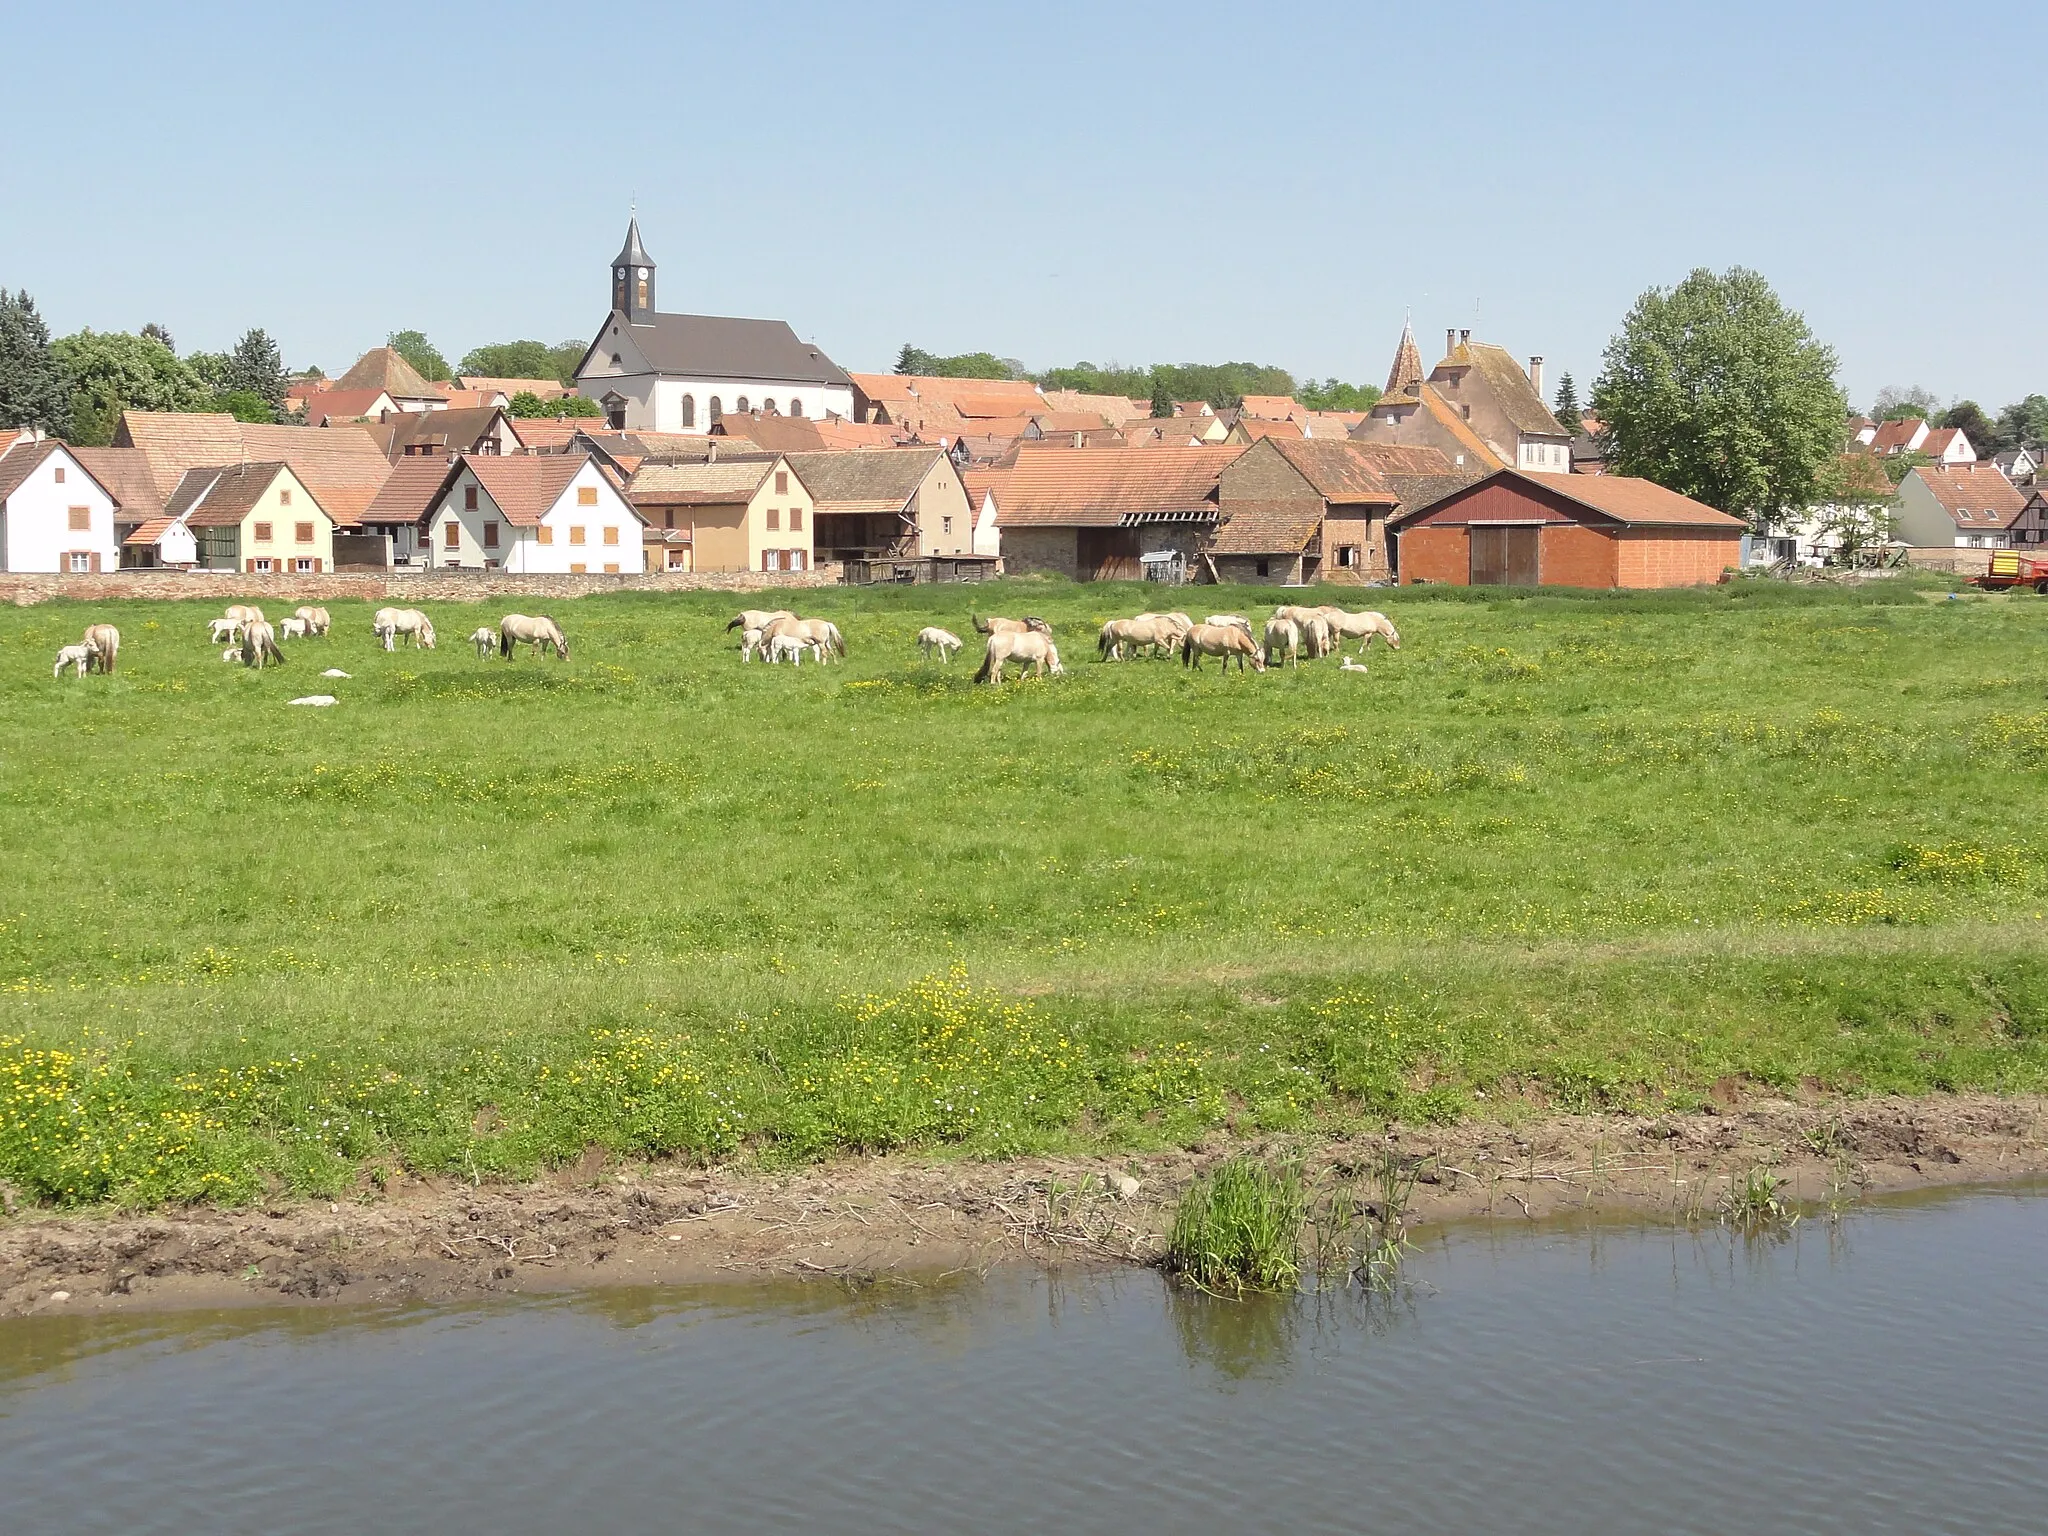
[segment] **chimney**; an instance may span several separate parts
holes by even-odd
[[[714,437],[708,440],[708,450],[705,463],[716,463],[718,450],[718,440]]]
[[[1541,355],[1535,355],[1530,358],[1528,371],[1530,380],[1535,391],[1540,397],[1543,391],[1543,368],[1544,360]]]
[[[1455,328],[1447,328],[1446,335],[1445,355],[1449,355],[1456,350],[1457,342],[1457,332]]]
[[[1459,332],[1459,343],[1461,346],[1469,344],[1471,333],[1470,329],[1461,329]]]

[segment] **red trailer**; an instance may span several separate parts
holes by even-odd
[[[2038,559],[2012,551],[1996,551],[1991,554],[1988,572],[1972,579],[1974,584],[1987,590],[2008,590],[2029,585],[2039,594],[2048,596],[2048,558]]]

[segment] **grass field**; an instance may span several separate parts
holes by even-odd
[[[372,1187],[389,1169],[519,1174],[597,1145],[622,1153],[805,1159],[848,1147],[1142,1147],[1206,1133],[1593,1107],[1691,1106],[1724,1075],[1837,1090],[2040,1089],[2048,1074],[2046,602],[1964,599],[1901,583],[1847,593],[1759,584],[1658,596],[1377,593],[1407,642],[1359,677],[1328,663],[1260,676],[1093,660],[1093,625],[1148,604],[1143,589],[1032,584],[814,594],[802,606],[841,623],[853,652],[844,667],[741,667],[722,627],[733,598],[618,596],[560,604],[572,660],[479,661],[457,638],[502,609],[435,608],[440,652],[381,654],[362,606],[335,605],[336,632],[260,675],[220,663],[199,604],[53,605],[0,611],[0,784],[7,844],[0,900],[0,1177],[36,1201],[127,1203]],[[973,648],[948,670],[920,665],[910,639],[928,621],[968,634],[967,602],[1053,620],[1069,675],[995,690],[970,686]],[[52,682],[50,656],[95,617],[124,631],[118,676]],[[1185,602],[1263,615],[1273,593],[1203,589]],[[288,709],[291,696],[333,688],[338,708]]]

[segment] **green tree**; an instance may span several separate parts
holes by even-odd
[[[223,392],[216,399],[214,408],[231,414],[238,421],[253,423],[275,423],[278,419],[278,413],[261,394],[245,389]]]
[[[1786,307],[1760,274],[1738,266],[1721,275],[1698,268],[1673,289],[1649,289],[1638,300],[1607,348],[1592,402],[1604,425],[1613,472],[1643,477],[1759,524],[1812,503],[1824,468],[1840,448],[1845,401],[1835,382],[1836,354],[1813,336],[1802,316]]]
[[[218,394],[226,390],[230,363],[230,354],[222,352],[193,352],[184,358],[185,364],[209,391]]]
[[[1581,430],[1580,423],[1582,413],[1573,376],[1568,371],[1561,373],[1553,407],[1553,413],[1559,422],[1568,431],[1576,435]]]
[[[53,341],[50,349],[63,374],[68,392],[73,440],[90,446],[108,443],[122,410],[189,411],[210,409],[213,394],[189,367],[156,340],[127,333],[97,333],[87,330]]]
[[[386,343],[429,382],[448,382],[451,376],[451,370],[446,360],[421,331],[409,329],[390,333]]]
[[[1933,424],[1939,427],[1960,429],[1980,455],[1987,455],[1991,452],[1998,432],[1987,414],[1974,400],[1961,400],[1950,406]]]
[[[595,401],[574,395],[547,400],[530,391],[520,391],[513,395],[508,404],[508,414],[520,418],[594,418],[603,416],[602,408]]]
[[[2007,406],[1999,414],[1992,443],[1993,450],[2004,450],[2048,443],[2048,396],[2030,394],[2020,401]]]
[[[1332,376],[1319,383],[1312,379],[1302,381],[1293,392],[1293,398],[1306,409],[1320,411],[1367,411],[1379,400],[1383,392],[1376,386],[1345,383]]]
[[[51,433],[63,430],[70,420],[70,387],[52,350],[48,328],[25,290],[12,295],[0,288],[0,428],[35,427]]]
[[[1940,410],[1939,401],[1931,392],[1921,387],[1887,386],[1880,390],[1872,409],[1872,419],[1880,422],[1898,419],[1932,419]]]
[[[229,355],[219,387],[223,394],[245,393],[255,395],[268,403],[274,419],[283,412],[289,380],[279,348],[263,329],[258,328],[247,331]]]
[[[175,354],[177,350],[172,335],[166,326],[156,322],[145,323],[140,334],[145,338],[155,340]]]
[[[1150,416],[1155,419],[1164,419],[1173,417],[1175,404],[1163,378],[1155,377],[1150,398]]]
[[[555,378],[557,370],[553,350],[545,344],[533,339],[479,346],[466,353],[457,365],[457,375],[467,378],[472,376],[492,378],[545,380]]]
[[[907,344],[900,351],[895,370],[898,375],[1003,380],[1022,379],[1025,375],[1021,365],[1013,360],[999,358],[986,351],[948,356],[941,356]]]
[[[900,376],[931,376],[929,365],[934,360],[933,355],[906,342],[900,350],[893,372]]]

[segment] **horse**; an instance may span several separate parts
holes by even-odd
[[[1264,645],[1266,660],[1269,665],[1277,665],[1283,654],[1291,665],[1298,668],[1301,633],[1299,625],[1290,619],[1275,617],[1267,621],[1264,627]]]
[[[469,638],[476,650],[479,659],[484,659],[499,646],[499,634],[494,630],[487,626],[476,629]]]
[[[1312,658],[1320,658],[1329,655],[1334,643],[1331,629],[1327,620],[1317,613],[1302,626],[1305,646]]]
[[[951,654],[962,648],[963,643],[959,638],[943,628],[928,626],[920,630],[916,642],[928,663],[933,652],[937,652],[941,661],[950,663]]]
[[[305,622],[308,635],[323,636],[327,635],[331,627],[331,620],[327,609],[321,606],[301,606],[296,609],[294,617]]]
[[[93,648],[95,654],[92,667],[101,673],[112,674],[115,670],[120,644],[120,633],[114,625],[103,623],[87,625],[82,638],[85,644]]]
[[[802,654],[808,648],[816,660],[822,664],[825,652],[821,641],[807,638],[791,629],[780,629],[768,638],[767,645],[767,659],[770,664],[776,664],[786,658],[800,668]]]
[[[310,631],[306,620],[296,617],[283,619],[276,627],[280,638],[302,639],[307,637]]]
[[[558,660],[566,660],[569,654],[569,645],[560,628],[551,617],[508,614],[501,619],[499,627],[501,656],[511,659],[520,643],[530,645],[537,656],[542,646],[553,647]]]
[[[765,630],[774,621],[781,618],[794,618],[795,614],[789,610],[743,610],[724,626],[728,633],[737,628],[744,632]]]
[[[1228,626],[1241,628],[1249,637],[1253,633],[1249,619],[1245,616],[1232,614],[1209,615],[1203,623],[1213,626]]]
[[[828,620],[786,617],[777,619],[763,629],[762,633],[765,640],[772,643],[778,635],[795,635],[805,644],[816,648],[821,663],[836,655],[843,659],[846,654],[845,642],[837,626]]]
[[[241,663],[244,659],[242,645],[238,636],[237,643],[229,645],[222,650],[221,660],[226,663]]]
[[[742,631],[742,663],[749,662],[755,653],[763,649],[765,642],[763,629],[750,627]]]
[[[1248,628],[1232,624],[1200,624],[1190,630],[1182,642],[1182,664],[1199,669],[1201,657],[1205,655],[1221,656],[1226,673],[1231,659],[1236,658],[1242,673],[1248,659],[1254,670],[1262,673],[1266,668],[1265,659]]]
[[[1134,655],[1142,647],[1157,654],[1161,648],[1171,649],[1179,640],[1181,632],[1169,615],[1141,615],[1133,620],[1112,619],[1103,625],[1098,636],[1098,654],[1102,660],[1122,660],[1127,646]]]
[[[997,631],[989,634],[984,660],[974,677],[974,681],[1001,684],[1003,666],[1010,661],[1029,664],[1037,676],[1063,675],[1056,647],[1048,634],[1035,631]]]
[[[1177,612],[1146,612],[1136,616],[1138,620],[1155,622],[1165,626],[1171,631],[1171,637],[1166,647],[1168,654],[1178,649],[1179,641],[1187,629],[1192,628],[1194,621],[1188,614]]]
[[[982,618],[970,612],[970,618],[974,629],[979,633],[986,636],[1002,633],[1016,633],[1035,632],[1048,635],[1052,633],[1050,625],[1041,617],[1029,616],[1020,620],[1000,617]]]
[[[239,641],[242,629],[242,620],[224,617],[209,620],[210,630],[210,643],[218,645],[226,641]]]
[[[258,620],[245,625],[242,649],[242,658],[245,665],[261,670],[267,658],[283,664],[285,658],[278,646],[275,629],[266,621]]]
[[[249,623],[264,621],[264,614],[260,608],[249,605],[238,604],[229,606],[223,611],[226,617],[245,626]]]
[[[416,648],[436,649],[437,638],[433,625],[426,615],[418,610],[386,607],[378,610],[373,617],[373,632],[379,635],[387,652],[394,650],[396,637],[404,633]]]
[[[1376,635],[1385,637],[1390,647],[1397,650],[1401,647],[1398,632],[1385,615],[1376,611],[1353,613],[1334,607],[1324,607],[1317,611],[1328,621],[1339,648],[1346,637],[1360,639],[1359,654],[1363,655]]]
[[[77,643],[62,647],[57,653],[52,674],[53,678],[59,677],[68,665],[76,668],[76,676],[83,678],[87,673],[96,655],[94,648],[88,643]]]

